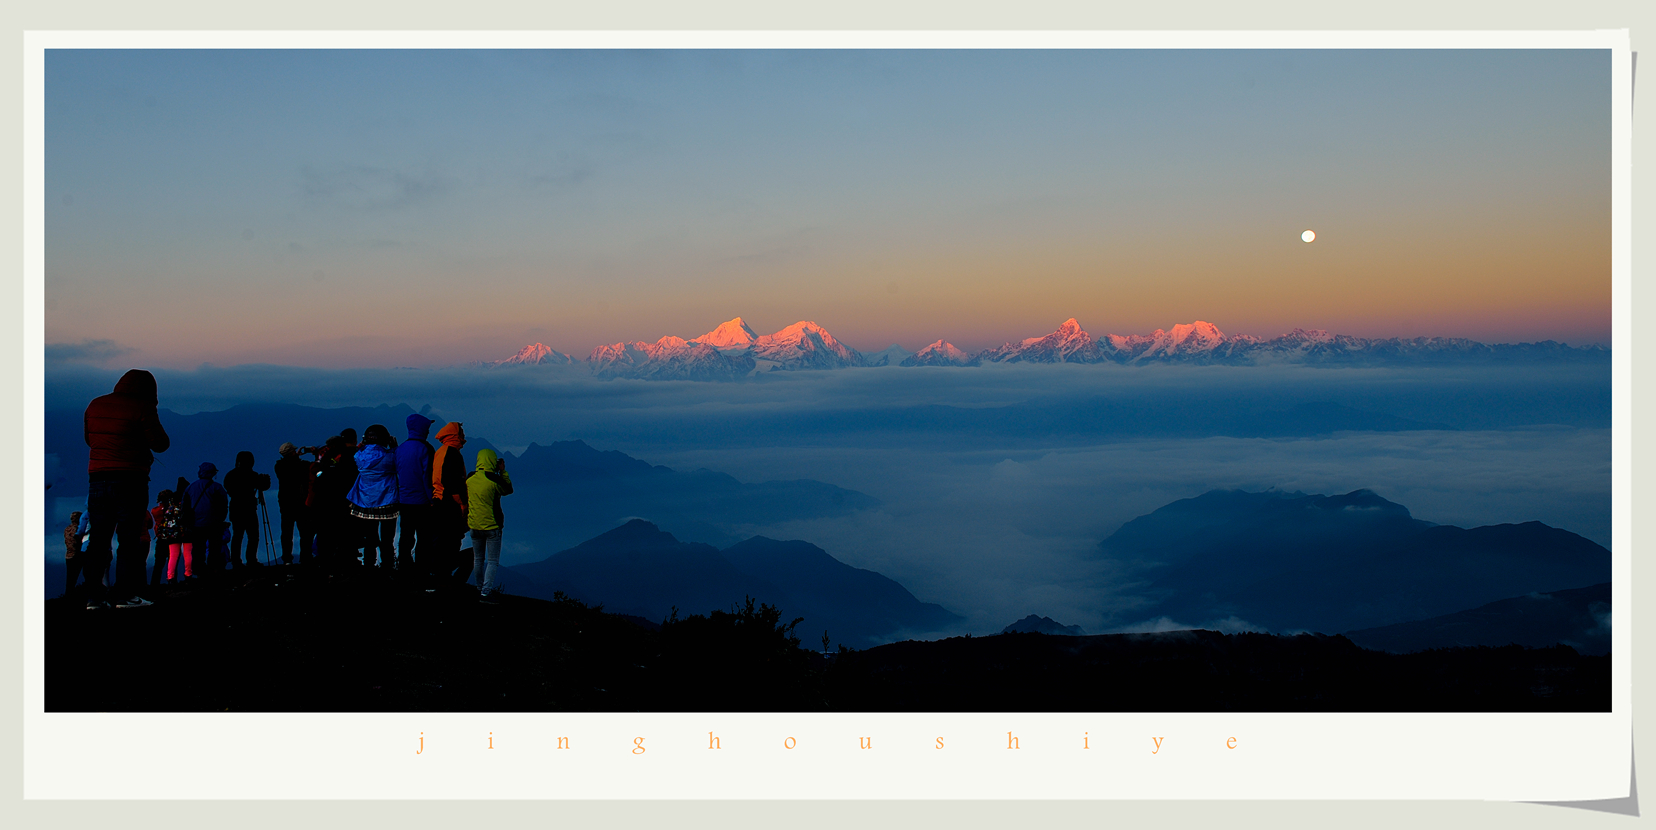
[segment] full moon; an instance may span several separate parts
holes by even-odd
[[[1301,237],[1302,241],[1306,243],[1310,243],[1314,241],[1316,237],[1316,235],[1314,231],[1308,229],[1302,232]]]

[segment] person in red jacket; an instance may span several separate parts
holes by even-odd
[[[149,474],[156,452],[164,452],[171,444],[157,414],[158,399],[156,381],[150,372],[133,368],[122,376],[110,394],[98,397],[89,404],[84,415],[84,439],[89,448],[89,476],[88,505],[90,532],[82,573],[101,573],[112,557],[111,542],[118,539],[120,557],[116,564],[114,587],[122,608],[152,604],[137,595],[144,585],[144,572],[148,551],[145,536],[149,497]],[[84,581],[89,608],[108,607],[99,580]]]

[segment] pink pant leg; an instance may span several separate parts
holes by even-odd
[[[189,542],[175,543],[170,544],[169,560],[167,574],[169,580],[173,580],[176,576],[177,567],[180,559],[182,557],[186,577],[193,576],[191,558],[193,543]]]

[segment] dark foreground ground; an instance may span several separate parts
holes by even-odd
[[[449,586],[435,591],[358,572],[333,575],[270,567],[211,587],[166,593],[150,608],[91,611],[65,600],[46,601],[45,693],[47,711],[1557,711],[1609,711],[1610,657],[1582,657],[1570,648],[1459,648],[1400,655],[1364,650],[1340,636],[1225,635],[1208,631],[1086,636],[1016,634],[901,643],[827,656],[800,648],[775,610],[762,605],[656,623],[604,613],[576,602],[504,597],[499,605],[480,604],[468,588]]]

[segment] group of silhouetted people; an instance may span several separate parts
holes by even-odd
[[[494,603],[503,523],[500,498],[513,492],[503,459],[490,449],[480,450],[470,476],[460,451],[467,441],[460,422],[449,422],[436,432],[437,448],[427,440],[434,421],[417,413],[406,418],[407,438],[399,444],[383,424],[369,425],[360,436],[349,427],[316,447],[282,443],[274,467],[282,564],[329,569],[364,567],[437,586],[468,583],[475,570],[481,599]],[[155,560],[147,581],[153,586],[217,578],[229,570],[260,567],[260,526],[270,527],[264,493],[272,488],[272,476],[254,471],[254,453],[242,451],[220,485],[213,462],[201,462],[194,483],[180,477],[174,488],[161,490],[153,507],[147,503],[153,452],[165,452],[171,443],[158,418],[156,383],[150,372],[134,369],[122,376],[111,394],[94,399],[85,412],[85,437],[90,450],[87,510],[73,515],[65,532],[68,594],[80,576],[88,609],[110,607],[109,590],[120,608],[152,605],[141,594],[153,531]],[[111,553],[111,541],[118,541],[119,559]],[[461,548],[469,531],[472,551]]]

